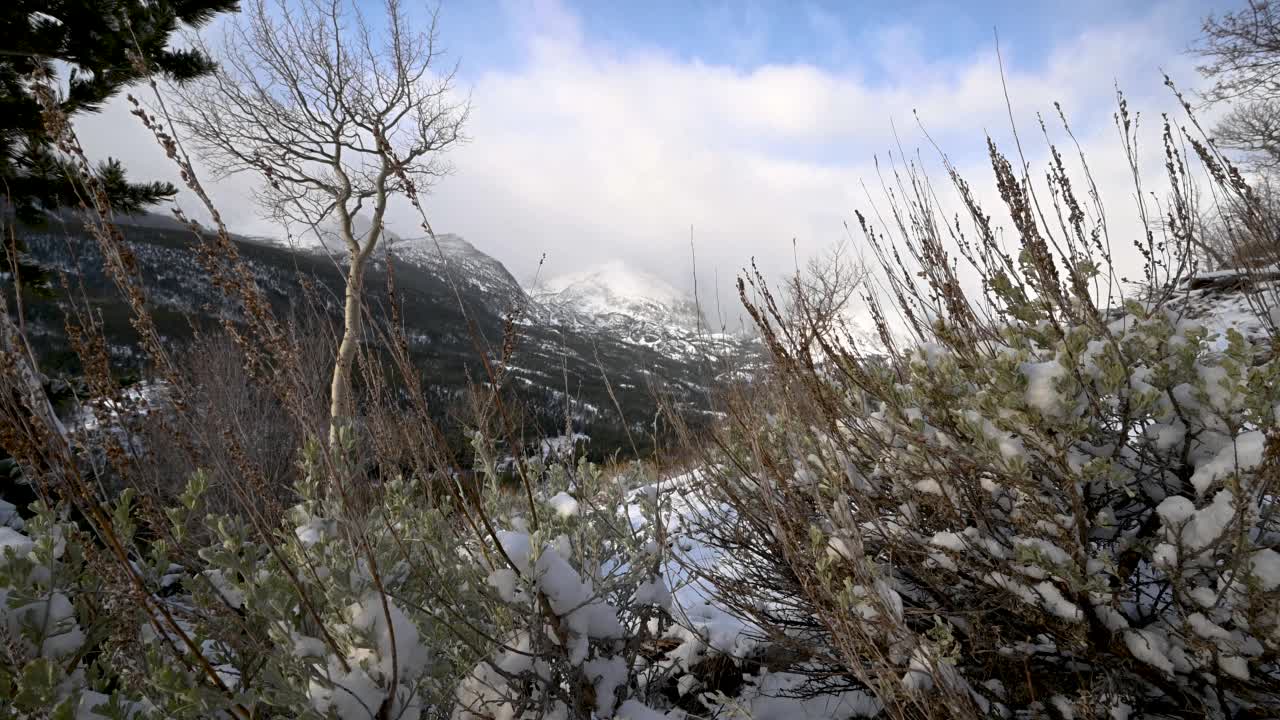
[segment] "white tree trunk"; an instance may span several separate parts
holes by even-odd
[[[346,284],[344,312],[343,335],[336,355],[331,382],[330,431],[330,446],[336,442],[338,430],[342,425],[350,421],[354,414],[354,407],[351,380],[352,369],[362,330],[362,296],[364,261],[364,254],[357,253],[352,258]]]

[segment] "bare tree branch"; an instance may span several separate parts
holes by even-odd
[[[1213,80],[1214,84],[1204,95],[1211,102],[1253,98],[1274,98],[1280,95],[1280,11],[1268,0],[1248,0],[1246,8],[1219,16],[1209,15],[1202,24],[1203,39],[1195,51],[1206,60],[1199,68],[1202,73]]]

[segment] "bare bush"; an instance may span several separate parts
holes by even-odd
[[[239,514],[235,483],[228,473],[242,473],[244,463],[259,470],[259,484],[254,490],[259,502],[280,511],[297,501],[292,492],[299,479],[299,449],[304,446],[305,433],[271,388],[250,376],[241,350],[231,338],[215,330],[197,335],[190,344],[178,351],[175,358],[189,386],[195,389],[182,412],[191,414],[205,430],[199,438],[199,453],[192,453],[190,432],[172,425],[173,408],[165,403],[146,415],[138,431],[147,456],[137,469],[137,482],[147,482],[157,498],[173,502],[193,473],[203,468],[208,474],[207,506],[213,512]],[[328,333],[316,329],[317,319],[304,324],[299,338],[302,359],[312,366],[302,374],[318,381],[304,390],[315,415],[324,414],[328,392],[319,380],[327,374],[327,362],[334,354]]]
[[[1195,248],[1204,265],[1213,270],[1229,269],[1271,271],[1280,260],[1280,237],[1268,237],[1265,230],[1259,231],[1257,222],[1251,219],[1251,214],[1257,214],[1267,219],[1266,225],[1280,226],[1280,190],[1273,179],[1265,175],[1254,183],[1252,197],[1247,199],[1226,198],[1206,209]],[[1248,227],[1252,221],[1255,229]]]

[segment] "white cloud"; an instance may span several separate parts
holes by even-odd
[[[591,44],[571,12],[548,0],[514,14],[526,56],[515,68],[484,72],[474,81],[471,141],[452,156],[458,172],[444,180],[427,203],[436,228],[461,233],[480,248],[504,260],[522,281],[530,281],[540,256],[548,256],[544,273],[557,274],[618,258],[684,286],[690,286],[689,230],[693,226],[702,288],[709,288],[716,272],[723,292],[753,256],[767,272],[783,273],[793,266],[793,237],[802,255],[843,238],[854,208],[868,209],[862,185],[879,186],[872,158],[895,148],[894,126],[908,152],[920,148],[928,166],[938,171],[940,164],[916,127],[913,110],[983,195],[993,199],[983,133],[989,130],[1008,151],[1008,120],[994,48],[976,48],[970,57],[945,64],[926,62],[916,34],[889,29],[880,38],[870,65],[889,73],[869,80],[866,66],[836,70],[804,64],[760,66],[748,69],[684,59],[655,48],[620,51]],[[1123,220],[1132,192],[1111,120],[1114,82],[1129,91],[1134,105],[1151,114],[1177,108],[1158,75],[1161,66],[1182,82],[1194,82],[1193,61],[1184,54],[1185,36],[1196,21],[1195,10],[1158,8],[1137,23],[1097,26],[1042,53],[1006,41],[1009,91],[1023,138],[1040,158],[1036,112],[1052,118],[1054,100],[1063,102],[1118,220]],[[116,107],[99,117],[80,121],[87,143],[125,158],[137,175],[160,175],[165,162]],[[217,188],[233,222],[258,232],[270,231],[253,220],[246,182]],[[1158,170],[1160,161],[1155,117],[1145,141]],[[411,232],[416,223],[404,207],[392,218]],[[987,207],[1000,220],[998,206]]]
[[[872,85],[855,70],[840,73],[808,65],[770,65],[748,70],[679,59],[656,51],[616,52],[586,44],[577,35],[533,37],[527,63],[517,70],[484,74],[475,85],[474,142],[456,155],[458,174],[441,186],[432,204],[442,224],[505,256],[523,274],[544,251],[552,273],[617,256],[688,284],[688,230],[694,225],[700,265],[719,268],[723,279],[758,256],[763,267],[784,271],[792,265],[791,238],[805,251],[839,239],[853,207],[866,207],[859,183],[877,184],[871,157],[894,147],[891,123],[896,123],[908,151],[925,144],[912,119],[915,109],[933,135],[981,188],[989,184],[983,131],[1006,139],[1008,122],[995,52],[982,48],[963,64],[940,66],[906,60]],[[1130,194],[1115,159],[1120,144],[1110,121],[1114,106],[1113,81],[1131,90],[1134,104],[1149,109],[1174,109],[1174,100],[1160,84],[1160,65],[1185,79],[1193,77],[1176,32],[1156,13],[1137,24],[1096,28],[1057,46],[1038,72],[1018,70],[1018,47],[1006,54],[1014,111],[1028,144],[1038,146],[1035,113],[1053,114],[1053,101],[1062,101],[1107,187],[1117,177],[1113,207]],[[1153,133],[1147,143],[1158,151]]]

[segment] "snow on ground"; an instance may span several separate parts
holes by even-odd
[[[746,657],[757,645],[748,624],[712,604],[715,589],[698,570],[731,569],[722,567],[728,560],[716,549],[706,544],[696,533],[694,520],[705,515],[708,509],[703,498],[695,491],[695,486],[705,478],[701,469],[642,487],[634,492],[626,510],[633,528],[639,528],[648,523],[641,508],[651,502],[656,493],[666,507],[665,523],[672,550],[677,556],[665,564],[663,573],[673,598],[673,613],[678,621],[688,625],[699,632],[710,649],[739,658]]]
[[[649,521],[644,512],[658,499],[662,506],[661,520],[665,525],[673,555],[663,566],[662,574],[672,599],[671,614],[678,626],[669,633],[685,642],[667,656],[684,661],[686,669],[710,653],[722,653],[737,659],[747,658],[763,645],[758,627],[715,604],[716,589],[704,571],[732,574],[733,561],[698,535],[698,519],[725,512],[724,508],[711,508],[698,487],[708,479],[704,470],[696,470],[632,490],[624,511],[634,529],[644,527]],[[869,694],[853,691],[803,698],[792,697],[805,679],[800,674],[762,670],[750,679],[741,694],[720,710],[743,710],[754,720],[832,720],[872,716],[880,710],[880,704]],[[618,711],[621,718],[677,718],[678,714],[632,712],[625,706]]]
[[[120,400],[103,399],[81,405],[77,410],[69,428],[74,431],[96,431],[102,429],[116,431],[123,427],[123,418],[145,415],[155,409],[163,407],[168,398],[169,388],[165,382],[148,382],[144,381],[131,386],[124,390]]]
[[[552,458],[558,459],[571,458],[580,446],[590,442],[590,437],[585,434],[576,432],[571,435],[561,435],[543,439],[540,444],[541,457],[545,459]]]
[[[1226,331],[1233,328],[1249,339],[1262,339],[1268,332],[1267,323],[1280,323],[1280,281],[1274,280],[1274,274],[1260,275],[1254,281],[1238,270],[1204,273],[1191,277],[1184,285],[1185,289],[1175,298],[1172,305],[1179,314],[1178,323],[1200,325],[1219,336],[1213,342],[1214,350],[1223,350],[1227,347]]]

